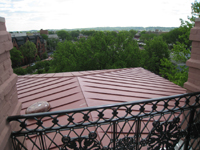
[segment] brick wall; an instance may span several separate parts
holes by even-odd
[[[195,21],[195,27],[192,28],[190,34],[190,39],[192,42],[191,58],[186,62],[186,64],[189,68],[188,80],[184,85],[184,87],[187,89],[187,93],[195,92],[200,91],[200,18],[197,18]]]
[[[17,125],[12,123],[8,123],[6,120],[7,116],[15,115],[19,115],[20,113],[21,107],[21,103],[18,101],[17,94],[16,84],[17,80],[17,75],[13,73],[13,70],[11,66],[10,53],[9,51],[11,50],[13,46],[11,38],[11,35],[6,31],[5,20],[4,18],[0,17],[0,149],[5,150],[11,150],[12,148],[12,144],[10,139],[10,135],[11,131],[12,130],[17,128]]]

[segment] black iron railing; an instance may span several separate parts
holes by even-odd
[[[200,92],[196,93],[193,93],[167,97],[154,99],[144,100],[133,102],[122,103],[111,105],[91,107],[78,109],[53,112],[29,114],[30,115],[12,116],[8,117],[8,122],[18,122],[19,126],[19,131],[12,131],[11,136],[13,143],[14,149],[58,149],[67,150],[72,149],[77,150],[96,149],[111,149],[122,150],[126,149],[131,150],[139,149],[160,150],[173,150],[171,149],[180,150],[194,150],[200,148]]]

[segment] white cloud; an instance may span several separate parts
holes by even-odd
[[[6,18],[7,29],[11,31],[14,30],[27,30],[36,29],[38,30],[42,28],[45,29],[75,28],[89,27],[112,26],[177,26],[181,25],[179,19],[182,18],[186,20],[191,11],[191,3],[195,1],[191,0],[145,0],[141,1],[131,0],[77,0],[1,0],[0,5],[0,15]]]

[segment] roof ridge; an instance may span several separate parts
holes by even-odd
[[[38,74],[26,75],[18,75],[18,78],[55,78],[70,77],[77,77],[91,75],[100,74],[113,72],[125,70],[130,69],[134,69],[132,68],[121,68],[119,69],[109,69],[99,70],[95,70],[79,71],[67,72],[51,73]],[[138,67],[136,68],[140,68],[142,67]],[[84,74],[85,73],[87,74]]]

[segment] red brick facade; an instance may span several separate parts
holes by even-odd
[[[12,130],[18,127],[16,124],[11,123],[9,124],[6,120],[7,117],[13,115],[19,115],[20,113],[21,108],[21,104],[18,100],[17,93],[16,85],[17,79],[17,75],[13,73],[12,66],[11,68],[10,52],[9,52],[13,47],[11,36],[6,30],[5,23],[5,19],[0,17],[0,121],[0,134],[1,132],[0,141],[0,149],[5,150],[12,150],[12,145],[11,141],[10,136]]]
[[[47,35],[48,35],[48,30],[45,30],[41,29],[40,31],[40,35],[44,34]]]
[[[36,45],[37,51],[38,52],[37,55],[41,57],[42,57],[42,55],[46,52],[45,43],[44,39],[40,36],[36,35],[34,36],[18,37],[14,37],[12,38],[13,46],[14,47],[16,47],[19,51],[21,44],[22,46],[22,42],[23,44],[27,41],[30,41],[34,43]]]

